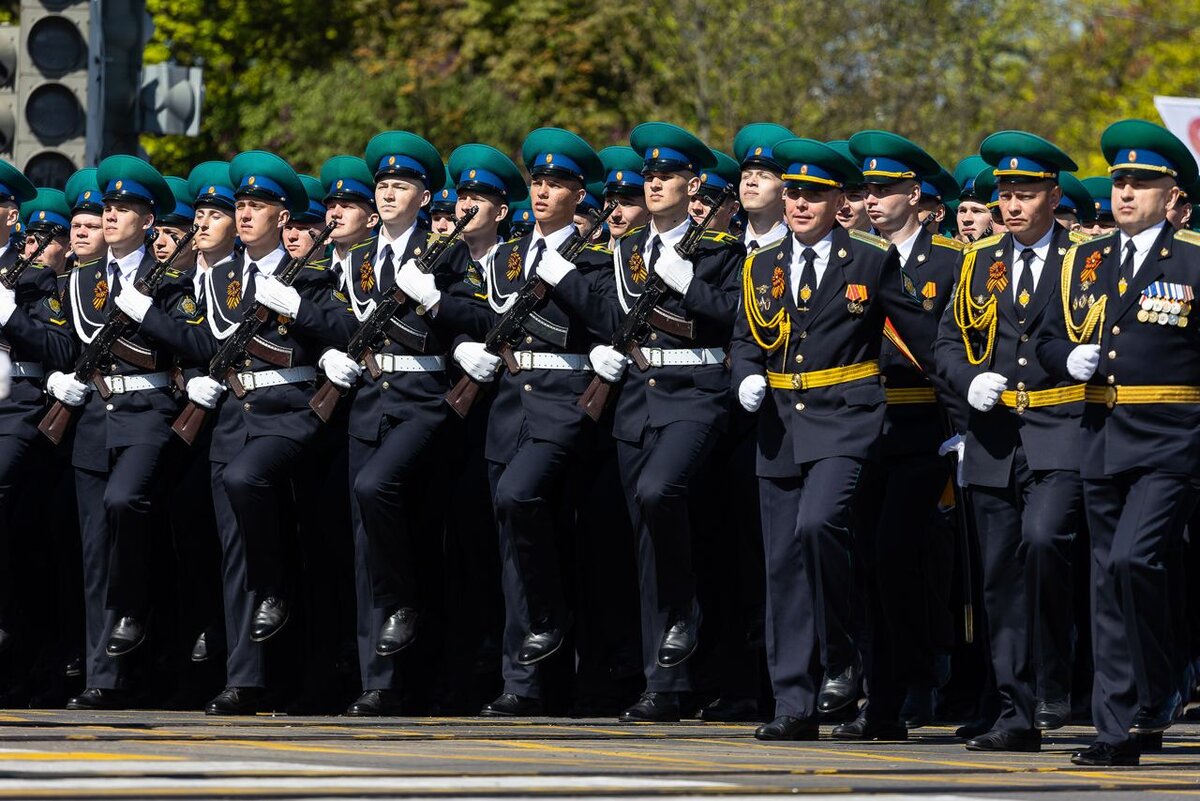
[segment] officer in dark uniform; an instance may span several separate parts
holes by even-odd
[[[281,158],[258,150],[239,154],[230,162],[229,180],[235,191],[238,232],[246,251],[232,263],[209,271],[206,286],[214,345],[233,333],[254,301],[262,303],[277,316],[259,332],[255,352],[246,356],[245,371],[238,376],[247,393],[244,398],[222,398],[227,387],[206,375],[191,379],[187,385],[189,399],[206,409],[218,408],[212,436],[213,491],[219,522],[235,521],[237,530],[220,532],[225,551],[238,541],[245,549],[245,592],[253,594],[253,616],[227,621],[228,637],[262,644],[279,632],[289,619],[290,607],[280,531],[281,504],[302,453],[316,435],[319,422],[308,407],[320,355],[329,347],[344,347],[353,327],[348,305],[329,269],[310,263],[289,287],[273,276],[288,263],[279,237],[292,212],[301,213],[308,207],[308,197],[297,175]],[[242,714],[256,711],[263,702],[261,663],[251,666],[245,676],[227,678],[229,685],[207,706],[208,714]]]
[[[160,497],[159,484],[168,473],[170,424],[177,410],[168,372],[177,358],[204,359],[206,342],[199,328],[204,316],[196,305],[188,279],[178,273],[170,272],[151,298],[133,286],[155,263],[143,244],[157,214],[175,209],[175,197],[157,170],[138,158],[117,155],[102,161],[96,179],[104,188],[106,257],[78,265],[73,271],[64,305],[77,337],[89,344],[101,330],[113,309],[118,308],[137,324],[136,332],[113,347],[113,359],[102,378],[111,395],[107,400],[69,373],[52,373],[47,380],[48,393],[68,406],[83,406],[75,430],[73,452],[83,551],[88,651],[87,690],[67,703],[71,709],[115,708],[127,704],[121,658],[143,643],[150,600],[149,565],[155,499]]]
[[[1062,727],[1069,713],[1071,646],[1071,546],[1079,515],[1078,421],[1082,408],[1082,392],[1040,369],[1032,349],[1048,318],[1054,277],[1073,239],[1052,217],[1061,195],[1057,176],[1076,167],[1067,155],[1052,144],[1030,133],[1007,131],[988,136],[980,148],[999,185],[999,205],[1008,233],[978,240],[966,250],[953,312],[945,315],[937,347],[938,369],[971,408],[960,452],[963,480],[972,493],[981,553],[992,662],[1002,705],[994,729],[967,742],[969,750],[1040,751],[1041,731]]]
[[[68,181],[64,192],[71,207],[71,230],[69,267],[99,258],[104,250],[102,193],[96,182],[96,168],[85,168],[74,173]],[[64,280],[59,286],[65,292],[66,285]]]
[[[885,411],[879,361],[885,318],[890,318],[907,342],[921,330],[910,319],[928,313],[904,292],[898,252],[879,237],[842,228],[837,222],[845,181],[864,180],[856,165],[828,146],[813,140],[794,138],[781,141],[773,148],[776,158],[789,165],[784,175],[787,223],[793,233],[779,243],[751,254],[744,267],[742,312],[738,318],[733,351],[733,384],[744,409],[758,412],[758,464],[767,582],[767,655],[776,701],[776,718],[755,732],[763,740],[817,739],[817,681],[812,672],[819,642],[826,642],[825,670],[834,673],[856,662],[857,653],[827,639],[828,630],[848,630],[855,601],[853,503],[865,462],[876,455]],[[863,738],[893,733],[903,695],[873,699]],[[912,348],[918,360],[924,359],[920,347]]]
[[[289,219],[283,230],[283,245],[289,257],[302,257],[311,245],[313,236],[324,227],[326,210],[324,202],[325,189],[321,181],[313,176],[302,174],[298,176],[307,196],[307,207]],[[344,278],[335,265],[333,270],[339,289],[343,289]],[[335,242],[331,236],[330,241]]]
[[[617,205],[608,220],[610,234],[609,247],[613,247],[617,241],[627,233],[646,224],[649,215],[645,205],[644,180],[641,174],[643,159],[636,151],[626,146],[615,145],[603,149],[598,154],[606,173],[603,195],[604,203],[616,201]]]
[[[490,412],[486,449],[495,513],[500,536],[506,615],[503,655],[504,692],[483,710],[484,715],[528,715],[540,711],[543,686],[536,665],[561,648],[572,620],[561,575],[560,540],[568,539],[555,514],[566,498],[566,473],[584,456],[595,426],[576,403],[591,379],[586,350],[603,335],[577,313],[569,311],[554,292],[525,323],[526,335],[514,356],[523,367],[516,375],[506,371],[496,380],[500,360],[477,341],[465,341],[455,346],[454,359],[474,380],[498,384]],[[476,303],[443,296],[438,320],[479,340],[521,287],[530,279],[573,270],[557,250],[579,235],[572,220],[589,184],[603,177],[603,167],[593,149],[578,136],[560,129],[544,128],[532,132],[523,143],[522,156],[532,179],[531,194],[536,226],[532,234],[499,245],[487,267],[488,309],[481,317]],[[577,260],[578,272],[590,274],[611,264],[611,253],[602,247],[586,246]]]
[[[690,672],[680,668],[695,652],[701,619],[692,555],[693,532],[688,485],[707,460],[720,433],[727,429],[729,411],[728,374],[723,364],[737,304],[737,272],[745,251],[728,234],[709,233],[691,259],[682,258],[675,248],[694,227],[688,212],[689,199],[700,189],[700,173],[716,165],[711,150],[686,130],[664,123],[642,123],[631,132],[630,145],[644,156],[643,174],[650,225],[624,237],[613,257],[608,305],[594,323],[606,340],[629,312],[653,273],[669,287],[658,307],[663,319],[671,319],[674,332],[652,326],[641,345],[652,365],[648,373],[624,380],[615,404],[613,430],[627,506],[639,537],[638,556],[642,619],[642,655],[647,688],[639,700],[619,716],[623,722],[679,720],[679,694],[692,688]],[[621,381],[627,357],[607,344],[591,349],[590,360],[598,375],[610,382]],[[556,285],[556,293],[581,312],[594,293],[583,292],[583,282],[568,274],[547,279]]]
[[[1137,736],[1161,732],[1171,725],[1182,703],[1180,681],[1186,654],[1176,636],[1170,578],[1178,568],[1174,561],[1185,524],[1196,503],[1200,460],[1200,350],[1189,314],[1200,279],[1200,235],[1174,230],[1166,221],[1168,210],[1179,201],[1179,188],[1197,180],[1197,166],[1187,147],[1167,130],[1143,120],[1123,120],[1108,127],[1100,141],[1113,181],[1112,205],[1119,233],[1092,239],[1068,251],[1053,304],[1058,329],[1044,329],[1037,348],[1040,362],[1067,380],[1085,382],[1082,436],[1078,444],[1084,499],[1092,545],[1092,631],[1095,668],[1092,711],[1098,739],[1071,758],[1075,764],[1103,767],[1138,764],[1141,750]]]

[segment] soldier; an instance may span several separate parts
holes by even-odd
[[[713,150],[713,154],[717,161],[716,167],[702,172],[700,188],[690,200],[688,210],[693,222],[700,224],[714,204],[721,196],[726,186],[737,184],[740,179],[740,168],[737,162],[724,153]],[[728,233],[732,219],[741,210],[738,202],[734,201],[724,204],[710,223],[710,230]]]
[[[279,157],[258,150],[241,153],[230,162],[229,180],[235,191],[237,231],[246,250],[231,263],[207,272],[206,295],[210,300],[210,333],[215,345],[235,332],[246,310],[257,300],[278,316],[257,335],[262,345],[246,357],[246,370],[238,376],[247,393],[244,398],[223,398],[226,386],[206,375],[193,378],[187,384],[188,397],[200,407],[217,410],[210,449],[214,498],[219,525],[235,524],[233,530],[220,531],[227,560],[244,547],[245,589],[253,598],[240,600],[238,606],[252,615],[227,616],[228,637],[240,644],[244,638],[259,644],[276,635],[288,621],[291,608],[284,566],[281,524],[282,498],[301,456],[316,435],[319,422],[308,407],[320,355],[330,347],[344,347],[353,327],[347,304],[330,270],[310,263],[289,287],[274,277],[288,262],[280,237],[293,212],[302,213],[308,206],[308,197],[296,173]],[[254,712],[264,703],[264,678],[260,654],[241,676],[227,676],[227,687],[206,707],[207,714],[244,714]],[[261,358],[268,353],[276,354],[272,362]]]
[[[1100,139],[1113,181],[1112,206],[1119,233],[1094,238],[1069,250],[1052,305],[1058,329],[1043,331],[1037,348],[1040,362],[1066,380],[1081,382],[1085,403],[1079,447],[1084,499],[1092,545],[1092,630],[1095,671],[1092,712],[1098,736],[1092,744],[1072,756],[1074,764],[1107,767],[1140,763],[1139,736],[1161,732],[1171,725],[1182,703],[1180,681],[1186,657],[1176,633],[1171,582],[1182,532],[1196,501],[1196,480],[1200,473],[1200,356],[1189,314],[1200,276],[1200,237],[1189,231],[1175,231],[1167,222],[1167,211],[1179,202],[1179,189],[1197,180],[1197,166],[1187,147],[1167,130],[1143,120],[1123,120],[1108,127]]]
[[[952,175],[939,165],[937,174],[921,181],[921,198],[918,209],[922,212],[922,225],[932,234],[939,233],[948,213],[948,204],[956,201],[960,193],[960,187]]]
[[[605,203],[616,201],[617,205],[608,220],[610,234],[609,247],[613,247],[618,240],[629,232],[644,225],[649,217],[645,204],[644,183],[641,173],[643,159],[635,150],[625,146],[611,146],[601,150],[598,154],[606,172],[603,199]]]
[[[979,155],[972,155],[959,162],[955,169],[953,176],[960,186],[959,203],[957,213],[958,239],[965,244],[970,244],[979,239],[992,235],[993,231],[991,210],[987,205],[991,198],[983,195],[976,188],[976,178],[982,170],[991,170]]]
[[[96,168],[85,168],[74,173],[67,183],[64,193],[71,205],[70,259],[64,272],[76,265],[99,257],[104,249],[102,194],[96,182]],[[65,282],[62,287],[65,291]]]
[[[752,123],[739,130],[733,141],[733,152],[741,168],[738,201],[748,215],[743,240],[747,252],[775,243],[786,236],[787,229],[783,222],[783,198],[781,174],[784,168],[773,154],[773,147],[779,141],[794,136],[790,130],[772,123]]]
[[[294,258],[304,256],[312,242],[312,236],[321,230],[325,224],[326,207],[323,201],[325,190],[321,180],[309,175],[298,175],[307,197],[307,207],[289,219],[283,230],[283,244],[288,256]],[[344,289],[344,276],[335,269],[339,289]]]
[[[1107,176],[1083,178],[1081,182],[1091,196],[1093,204],[1094,218],[1091,223],[1082,227],[1082,233],[1092,236],[1115,232],[1116,228],[1111,199],[1113,180]]]
[[[457,195],[453,179],[447,166],[444,187],[434,194],[431,200],[429,208],[431,219],[431,229],[435,234],[444,235],[450,232],[454,228],[457,203]]]
[[[867,193],[864,185],[855,180],[843,187],[845,202],[838,213],[838,221],[844,228],[862,231],[868,233],[875,233],[866,206]],[[855,161],[856,157],[851,153],[848,140],[833,140],[826,143],[832,148],[850,161]]]

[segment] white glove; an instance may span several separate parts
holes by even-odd
[[[1096,344],[1077,345],[1068,356],[1066,364],[1069,374],[1078,381],[1088,381],[1093,375],[1097,369],[1100,357],[1100,346]]]
[[[11,380],[12,363],[8,353],[0,350],[0,400],[6,399],[10,395],[11,389]]]
[[[343,351],[332,349],[327,351],[320,357],[318,364],[332,383],[342,388],[349,388],[354,385],[361,374],[363,368]]]
[[[970,384],[967,395],[968,403],[974,408],[982,412],[987,412],[994,406],[1007,386],[1007,378],[995,372],[985,372],[975,377]]]
[[[761,375],[751,375],[743,379],[738,389],[738,401],[747,412],[754,412],[758,410],[766,395],[767,385],[765,377]]]
[[[151,298],[136,289],[126,291],[122,291],[116,295],[115,300],[117,307],[131,319],[141,325],[152,303]]]
[[[568,261],[555,250],[546,250],[536,269],[536,273],[548,286],[555,287],[570,272],[576,269],[575,265]]]
[[[219,382],[208,376],[199,376],[189,380],[186,385],[186,393],[190,401],[204,408],[209,409],[215,408],[220,397],[225,391],[225,387]]]
[[[301,302],[300,295],[294,287],[286,286],[273,276],[258,275],[255,280],[257,281],[255,299],[259,301],[277,313],[292,319],[297,317]]]
[[[613,347],[606,345],[598,345],[592,349],[589,355],[589,359],[596,374],[609,383],[614,383],[620,379],[626,368],[627,358]]]
[[[655,270],[669,287],[681,295],[686,294],[688,288],[694,277],[694,266],[691,262],[680,257],[673,247],[669,247],[664,250],[655,266]]]
[[[90,390],[89,386],[80,382],[72,375],[68,375],[61,372],[52,372],[46,380],[46,388],[50,395],[59,401],[69,406],[79,406],[83,404]]]
[[[966,486],[963,477],[963,467],[965,455],[965,440],[961,434],[955,434],[940,445],[938,452],[939,456],[944,456],[948,454],[952,451],[956,453],[956,483],[961,487]]]
[[[501,362],[499,357],[487,351],[482,343],[474,342],[463,342],[456,347],[453,354],[454,358],[468,375],[477,382],[490,382],[494,379]]]
[[[441,295],[440,291],[436,288],[435,280],[432,274],[423,273],[417,268],[414,260],[409,260],[404,263],[397,274],[397,287],[407,296],[426,308],[431,309],[439,303]]]
[[[6,325],[16,309],[16,302],[14,290],[5,288],[0,285],[0,326]]]

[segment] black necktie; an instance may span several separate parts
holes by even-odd
[[[1131,239],[1126,243],[1125,250],[1125,256],[1120,265],[1119,274],[1118,290],[1121,297],[1125,294],[1130,284],[1132,284],[1134,275],[1134,260],[1136,249]]]
[[[395,273],[393,261],[393,247],[389,244],[384,247],[380,253],[380,257],[376,265],[377,275],[376,285],[381,286],[386,277],[390,277],[389,284],[394,283],[395,279]]]
[[[1022,249],[1019,257],[1022,263],[1021,274],[1017,282],[1016,295],[1017,309],[1022,312],[1027,308],[1032,298],[1035,288],[1032,265],[1035,254],[1034,249],[1026,247]]]
[[[248,267],[245,282],[243,289],[242,306],[248,306],[254,302],[256,291],[256,277],[258,273],[258,267],[255,262],[251,262]]]
[[[539,239],[534,242],[534,252],[527,274],[531,278],[536,274],[535,272],[540,263],[541,259],[546,247],[546,241],[543,239]]]
[[[108,292],[106,299],[105,307],[111,306],[115,302],[115,298],[121,289],[120,269],[117,261],[114,260],[109,262],[109,270],[111,275],[111,279],[109,283]]]
[[[196,292],[196,301],[198,310],[206,308],[205,304],[206,300],[205,293],[205,279],[203,273],[198,273],[199,279],[198,277]]]
[[[746,248],[748,254],[758,249],[759,245],[757,240],[751,240],[746,243]]]
[[[804,262],[800,277],[800,287],[798,293],[798,307],[800,311],[808,311],[808,303],[817,287],[817,279],[815,265],[817,254],[813,248],[805,248],[801,254]]]
[[[651,240],[650,256],[647,267],[647,275],[653,274],[655,266],[659,258],[662,244],[661,239],[657,234]]]

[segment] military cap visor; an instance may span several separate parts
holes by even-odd
[[[942,202],[947,202],[957,200],[960,193],[960,188],[952,175],[943,168],[934,176],[921,180],[920,185],[922,196],[930,198],[934,198]]]
[[[953,177],[960,187],[959,197],[963,199],[975,200],[974,186],[976,175],[989,166],[983,158],[977,155],[973,155],[965,158],[958,163],[953,173]]]
[[[995,133],[987,137],[980,146],[980,155],[993,169],[998,182],[1033,182],[1045,180],[1057,180],[1060,173],[1076,171],[1079,167],[1068,155],[1048,140],[1029,132],[1008,130]]]
[[[114,155],[104,159],[97,167],[97,182],[103,192],[104,203],[133,200],[150,206],[155,216],[171,214],[175,206],[175,195],[161,174],[147,162],[137,157],[126,155]]]
[[[598,156],[586,141],[574,133],[556,128],[540,128],[527,135],[522,147],[522,159],[531,177],[546,175],[569,178],[585,185],[602,179],[604,170]]]
[[[751,123],[739,130],[733,141],[733,152],[741,169],[761,167],[781,174],[786,167],[774,153],[774,148],[777,143],[785,139],[795,138],[795,134],[786,127],[772,123]]]
[[[187,179],[188,191],[194,207],[211,206],[231,212],[235,207],[234,189],[229,174],[229,163],[224,161],[206,161],[191,169]]]
[[[870,130],[858,132],[848,139],[849,148],[859,165],[865,184],[888,184],[906,180],[918,180],[935,176],[941,168],[936,161],[917,145],[903,136],[886,131]]]
[[[786,166],[782,178],[789,188],[842,189],[847,183],[862,182],[863,176],[854,162],[846,158],[835,149],[819,141],[796,137],[780,141],[773,150]]]
[[[702,171],[715,167],[717,163],[712,151],[700,140],[689,132],[677,126],[662,122],[648,122],[636,126],[630,134],[630,143],[634,151],[643,154],[643,175],[655,172],[689,172],[699,175]]]
[[[401,177],[420,181],[431,193],[440,190],[445,184],[446,173],[440,154],[434,146],[421,136],[407,131],[385,131],[374,136],[367,145],[364,156],[367,167],[372,171],[375,182],[391,177]]]
[[[1163,127],[1144,120],[1130,119],[1116,122],[1109,126],[1101,136],[1101,149],[1110,166],[1109,172],[1114,178],[1129,174],[1136,177],[1171,176],[1181,186],[1189,186],[1197,180],[1197,165],[1190,151],[1176,136]]]
[[[528,197],[528,188],[516,164],[505,154],[490,145],[471,143],[457,147],[451,154],[447,169],[450,175],[452,191],[476,191],[496,196],[510,205]]]
[[[239,154],[230,161],[229,176],[234,187],[236,198],[251,197],[281,204],[293,215],[300,215],[308,208],[309,197],[298,175],[286,161],[274,154],[263,151],[248,151]]]
[[[740,181],[741,168],[737,161],[724,153],[714,150],[713,153],[716,159],[716,166],[705,170],[700,175],[701,184],[700,191],[710,195],[716,195],[724,191],[726,187],[731,186],[737,187]]]
[[[10,201],[19,205],[35,198],[37,194],[37,190],[29,180],[14,166],[5,160],[0,160],[0,202]]]
[[[327,202],[334,199],[363,202],[373,207],[375,202],[374,183],[374,176],[364,160],[355,156],[345,155],[336,155],[327,160],[321,168],[319,179],[323,190],[322,201]]]
[[[33,198],[21,204],[20,209],[21,220],[29,231],[34,232],[43,231],[51,233],[55,236],[65,236],[69,234],[71,210],[63,191],[40,187]]]
[[[96,168],[85,168],[75,172],[68,180],[63,191],[71,206],[71,214],[84,213],[99,215],[103,213],[104,206],[101,192],[96,179]]]
[[[638,197],[644,197],[644,178],[641,173],[644,163],[642,156],[628,146],[610,146],[602,150],[598,154],[605,172],[605,194]]]

